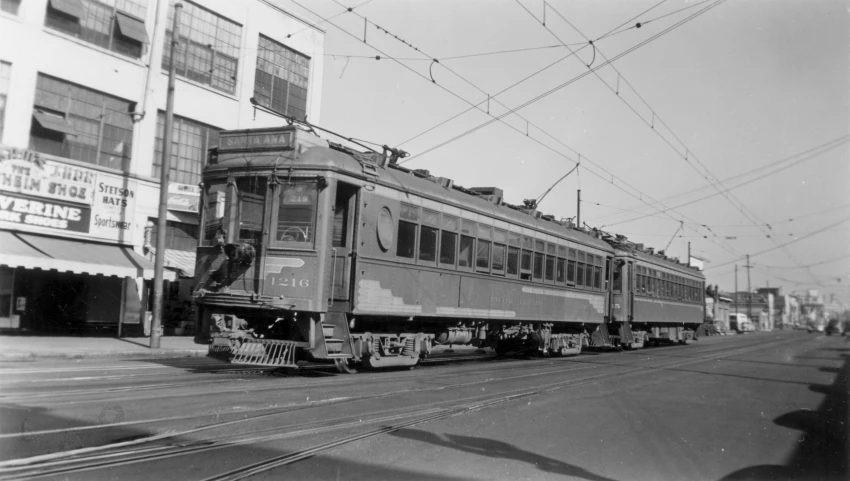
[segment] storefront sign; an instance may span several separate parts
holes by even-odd
[[[187,212],[198,214],[201,189],[195,185],[174,183],[169,183],[167,208],[171,210]]]
[[[292,147],[291,143],[292,131],[259,132],[228,134],[222,134],[220,138],[220,143],[219,150],[232,150],[256,148],[274,148],[283,149]]]
[[[93,213],[91,233],[101,238],[118,241],[132,242],[133,228],[133,216],[138,188],[137,182],[123,177],[98,172],[96,192],[93,208]]]
[[[91,210],[88,206],[74,205],[57,201],[38,200],[15,194],[5,193],[0,195],[0,221],[15,224],[19,226],[26,226],[47,228],[57,230],[88,233],[91,219]]]
[[[0,224],[7,223],[15,224],[17,228],[33,226],[37,230],[69,231],[88,234],[99,239],[132,244],[134,227],[133,218],[138,187],[137,182],[121,175],[102,172],[66,163],[53,157],[23,149],[0,146]]]
[[[3,147],[0,151],[0,190],[4,191],[91,205],[94,195],[96,172],[92,170],[65,164],[48,159],[42,155],[25,150]]]

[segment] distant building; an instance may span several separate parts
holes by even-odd
[[[716,284],[712,289],[711,285],[707,291],[708,294],[705,299],[706,305],[706,320],[712,322],[720,332],[730,332],[730,322],[729,315],[732,310],[732,297],[730,293],[720,291]]]
[[[817,289],[809,289],[806,291],[792,292],[792,296],[796,298],[800,309],[800,322],[810,327],[817,328],[822,330],[826,322],[826,315],[824,298]]]
[[[744,291],[733,294],[733,305],[738,306],[732,310],[737,309],[738,313],[746,314],[757,330],[772,330],[774,326],[772,313],[773,309],[773,293],[769,292],[764,294],[756,293],[752,293]]]
[[[154,224],[158,215],[160,173],[174,0],[2,0],[0,7],[0,243],[0,328],[63,332],[92,328],[116,328],[120,323],[138,329],[147,309],[153,254],[143,249],[145,226]],[[254,107],[253,101],[275,112],[317,122],[321,111],[324,31],[271,1],[181,0],[182,7],[170,172],[166,260],[171,279],[192,277],[198,233],[197,211],[201,197],[200,176],[208,148],[217,145],[219,130],[279,126],[284,120]],[[184,286],[167,291],[177,296]]]

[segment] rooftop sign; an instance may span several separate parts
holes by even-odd
[[[220,137],[219,151],[236,150],[269,149],[285,149],[292,148],[292,130],[284,131],[265,131],[255,132],[245,131],[229,133],[222,133]]]

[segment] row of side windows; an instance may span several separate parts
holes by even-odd
[[[512,232],[454,216],[402,203],[398,223],[396,249],[396,256],[415,260],[420,264],[430,264],[445,268],[479,272],[531,281],[546,282],[598,290],[605,289],[608,281],[601,256]]]
[[[635,294],[652,297],[698,303],[703,303],[704,282],[660,271],[643,266],[636,266],[636,272],[637,276],[635,290]]]

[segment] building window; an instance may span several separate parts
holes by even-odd
[[[46,26],[109,50],[134,58],[140,58],[148,39],[144,19],[146,12],[146,0],[49,0],[45,21]],[[3,0],[4,7],[7,0]]]
[[[166,221],[166,239],[165,248],[175,250],[190,252],[195,252],[198,245],[198,234],[199,230],[197,225],[170,221]],[[156,240],[158,225],[155,219],[151,219],[153,221],[153,228],[151,238]]]
[[[37,80],[29,149],[119,170],[129,170],[133,133],[133,124],[131,114],[131,102],[114,97],[51,77],[39,73]]]
[[[169,180],[172,182],[195,185],[201,181],[201,172],[206,162],[206,155],[209,148],[218,145],[220,129],[185,118],[174,116],[172,127],[172,142]],[[165,117],[165,113],[158,111],[157,125],[152,172],[152,177],[159,179],[161,172]]]
[[[0,61],[0,141],[2,141],[4,128],[4,124],[6,100],[9,92],[9,87],[11,71],[11,63]]]
[[[310,58],[292,50],[260,34],[254,90],[254,97],[258,103],[277,112],[299,119],[306,119],[306,109]]]
[[[181,16],[181,41],[176,66],[176,74],[230,94],[235,92],[237,75],[238,61],[240,53],[241,26],[190,2],[184,1]],[[170,28],[173,24],[174,1],[170,0],[165,45],[170,45],[172,32]],[[170,48],[164,48],[162,68],[168,70],[170,62]]]
[[[0,11],[2,11],[13,15],[17,15],[22,0],[0,0]]]

